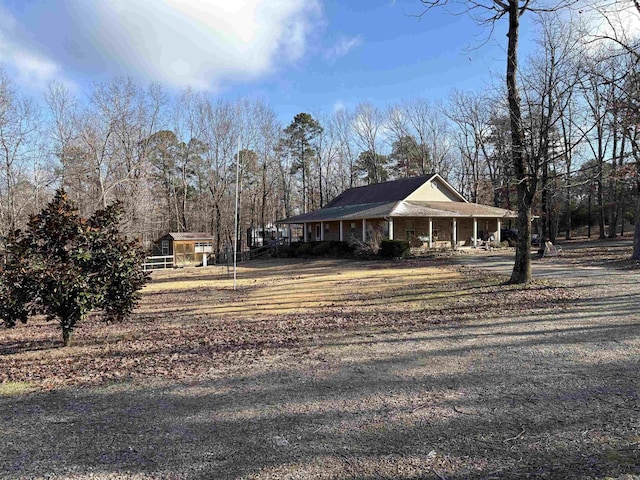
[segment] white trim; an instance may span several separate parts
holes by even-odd
[[[453,249],[457,249],[457,240],[458,236],[457,227],[457,219],[454,217],[452,218],[453,222],[453,243],[452,247]]]
[[[477,248],[477,243],[478,229],[477,218],[474,217],[473,220],[473,247],[476,248]]]

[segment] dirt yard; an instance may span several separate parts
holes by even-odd
[[[518,478],[630,480],[640,478],[640,271],[623,260],[631,248],[623,244],[612,259],[612,243],[586,245],[584,254],[568,245],[564,257],[534,261],[534,271],[544,272],[530,288],[504,287],[509,252],[393,262],[317,261],[265,261],[240,267],[236,292],[226,268],[212,267],[154,273],[133,320],[123,325],[105,325],[93,317],[76,332],[73,347],[63,349],[56,326],[39,320],[0,333],[0,478],[133,479],[308,479],[499,479]]]

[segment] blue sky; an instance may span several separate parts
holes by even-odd
[[[492,39],[485,43],[486,34],[466,16],[450,16],[442,8],[429,12],[418,19],[414,15],[423,11],[419,0],[53,0],[0,0],[0,55],[3,65],[23,91],[35,96],[42,92],[50,80],[62,81],[81,95],[88,93],[93,83],[123,75],[132,77],[143,85],[158,81],[170,92],[178,92],[187,86],[226,98],[257,96],[266,99],[285,124],[298,112],[329,113],[342,106],[352,108],[360,102],[367,101],[383,108],[400,100],[421,97],[435,101],[446,98],[452,89],[473,90],[488,88],[492,74],[503,77],[505,57],[506,25],[499,24]],[[529,20],[524,18],[525,39],[531,30]]]

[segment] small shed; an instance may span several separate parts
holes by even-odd
[[[173,256],[173,265],[176,267],[195,266],[207,263],[212,264],[214,260],[213,255],[213,235],[201,232],[170,232],[158,239],[154,245],[154,255],[165,256]],[[204,262],[205,255],[208,261]]]

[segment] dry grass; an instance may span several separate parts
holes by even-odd
[[[504,287],[501,277],[425,260],[401,262],[275,261],[247,264],[239,270],[237,292],[225,270],[218,267],[154,273],[135,318],[127,324],[106,326],[93,319],[78,331],[73,348],[60,349],[56,326],[41,321],[4,332],[0,345],[0,432],[4,447],[0,478],[369,478],[581,478],[606,479],[640,474],[640,395],[638,384],[640,287],[634,277],[602,276],[580,286],[549,281],[524,288]]]
[[[459,273],[442,271],[426,268],[426,264],[415,264],[415,268],[402,264],[376,264],[360,262],[337,262],[329,260],[301,263],[297,260],[280,260],[276,264],[271,261],[242,265],[238,268],[237,292],[233,292],[233,280],[225,267],[213,267],[214,273],[206,275],[195,269],[186,272],[176,271],[161,271],[153,273],[153,282],[146,287],[145,294],[150,295],[174,295],[197,296],[197,309],[191,311],[188,304],[176,305],[176,313],[185,310],[218,318],[232,315],[236,318],[255,317],[257,313],[279,315],[306,312],[338,305],[345,309],[374,307],[389,301],[388,295],[395,295],[398,301],[410,303],[409,308],[418,309],[424,304],[416,296],[415,287],[419,284],[423,291],[433,290],[435,282],[449,282],[461,279]],[[140,311],[154,313],[164,307],[160,304],[155,309],[147,300]],[[361,298],[369,298],[366,305],[362,304]]]

